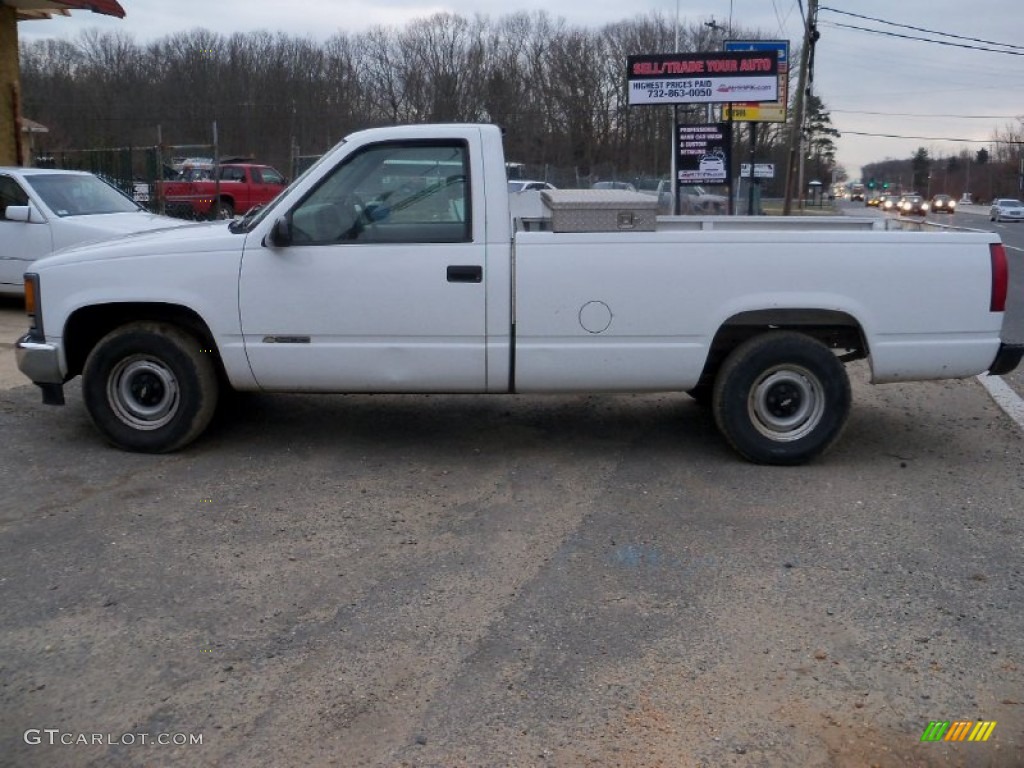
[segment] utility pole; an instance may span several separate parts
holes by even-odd
[[[792,215],[793,179],[799,162],[802,167],[803,153],[803,129],[806,95],[809,85],[809,72],[813,46],[818,37],[816,22],[818,7],[818,0],[808,0],[808,13],[805,23],[805,33],[801,53],[794,121],[790,137],[790,144],[786,175],[784,207],[783,215]]]
[[[669,132],[671,149],[670,162],[671,182],[670,186],[672,197],[670,211],[671,215],[680,215],[680,201],[677,157],[678,153],[678,104],[673,104],[671,109],[670,128]],[[676,12],[674,28],[674,53],[679,53],[679,19],[680,7],[679,0],[676,0]]]

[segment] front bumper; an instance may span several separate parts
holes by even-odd
[[[1000,375],[1008,373],[1014,370],[1024,356],[1024,344],[1012,344],[1002,343],[995,359],[987,372],[991,375]]]
[[[59,345],[39,340],[30,333],[19,339],[14,346],[18,368],[34,383],[42,389],[44,404],[63,405],[64,401],[62,385],[66,379],[61,364],[61,351]]]

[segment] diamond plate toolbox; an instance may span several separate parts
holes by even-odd
[[[561,232],[655,231],[658,198],[637,192],[618,190],[588,189],[584,190],[546,190],[541,193],[542,202],[551,211],[552,231]]]

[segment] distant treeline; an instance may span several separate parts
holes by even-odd
[[[584,176],[599,166],[616,168],[623,174],[668,176],[672,112],[669,107],[627,107],[625,65],[628,54],[672,51],[675,38],[674,22],[658,13],[593,29],[573,26],[542,13],[516,13],[496,20],[440,14],[397,28],[380,27],[357,34],[339,33],[324,42],[272,32],[223,35],[200,28],[141,45],[123,33],[86,32],[74,41],[51,39],[21,44],[23,115],[48,127],[51,133],[40,139],[51,150],[156,145],[159,125],[165,145],[210,144],[212,122],[217,121],[220,147],[224,154],[249,155],[274,163],[287,173],[293,154],[319,154],[352,130],[386,124],[459,121],[491,121],[505,127],[507,159],[534,165],[571,167]],[[720,50],[721,34],[695,21],[679,28],[681,51]],[[782,125],[767,125],[759,132],[760,158],[784,162]],[[680,107],[683,120],[705,122],[705,106]],[[756,30],[733,30],[733,38],[764,37]]]

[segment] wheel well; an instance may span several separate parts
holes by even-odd
[[[831,349],[847,351],[840,358],[844,363],[868,357],[869,351],[863,331],[855,318],[845,312],[819,309],[773,309],[745,312],[731,317],[719,328],[712,342],[699,384],[705,386],[712,384],[722,363],[735,348],[750,338],[770,331],[787,330],[802,333],[818,340]]]
[[[84,307],[75,311],[66,322],[63,335],[69,377],[79,375],[83,370],[87,357],[98,342],[108,333],[118,327],[132,322],[164,322],[189,331],[203,344],[204,348],[214,351],[218,372],[223,376],[223,367],[211,332],[200,316],[190,309],[179,305],[156,303],[135,303],[127,302]]]

